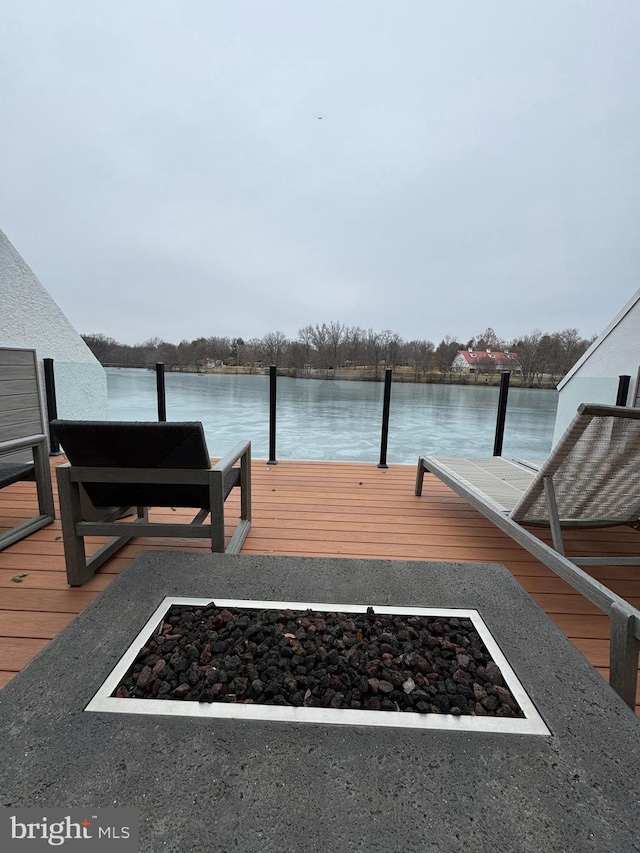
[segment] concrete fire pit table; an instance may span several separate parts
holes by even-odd
[[[640,722],[504,568],[496,565],[144,552],[0,693],[1,805],[8,811],[23,808],[131,808],[138,811],[140,851],[350,851],[515,851],[621,851],[640,851]],[[286,719],[185,716],[170,712],[144,714],[86,709],[165,598],[269,601],[477,611],[542,724],[532,730],[469,731],[462,717],[441,716],[444,727],[355,724],[330,718],[296,723]],[[394,712],[366,711],[380,718]]]

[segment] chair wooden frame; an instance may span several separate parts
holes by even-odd
[[[56,519],[49,461],[49,445],[45,427],[36,349],[5,347],[0,347],[0,490],[20,481],[35,481],[38,501],[38,514],[0,533],[0,551],[52,523]]]
[[[139,536],[203,538],[210,539],[212,552],[239,554],[251,525],[251,441],[242,441],[209,469],[169,467],[151,468],[80,466],[68,462],[56,468],[67,575],[70,586],[79,586],[91,578],[95,571],[132,539]],[[208,507],[201,508],[190,523],[149,522],[148,507],[137,506],[137,519],[130,521],[122,520],[130,506],[104,508],[102,516],[94,520],[85,520],[86,503],[80,488],[92,483],[162,486],[206,486],[208,491]],[[224,502],[232,488],[225,484],[225,479],[232,470],[238,473],[238,486],[240,490],[240,518],[225,550],[225,523]],[[86,557],[85,536],[108,536],[113,537],[94,554]],[[203,523],[209,515],[211,521],[207,524]]]
[[[15,542],[52,523],[55,519],[55,511],[49,463],[49,452],[47,435],[41,434],[0,442],[0,464],[3,456],[22,451],[31,451],[34,462],[18,463],[19,469],[0,487],[4,487],[12,483],[26,480],[35,481],[38,501],[39,514],[0,534],[0,550],[4,549]]]

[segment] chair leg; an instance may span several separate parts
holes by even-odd
[[[34,468],[39,508],[40,515],[49,517],[52,522],[55,518],[55,510],[52,487],[47,445],[45,439],[43,442],[33,446]]]
[[[71,481],[69,465],[61,465],[56,470],[59,494],[59,499],[67,578],[70,585],[75,586],[81,585],[93,575],[93,570],[89,571],[87,565],[84,537],[77,534],[76,525],[82,518],[80,495],[78,484]]]
[[[422,493],[424,475],[426,471],[426,469],[423,457],[419,457],[418,462],[416,479],[415,490],[415,495],[419,497]]]
[[[241,470],[240,481],[241,503],[241,519],[251,521],[251,449],[250,445],[242,456],[240,466]]]
[[[563,556],[565,555],[562,532],[558,512],[553,481],[551,477],[543,477],[543,486],[546,499],[553,544],[556,551]]]
[[[134,536],[124,536],[113,538],[90,557],[86,556],[84,536],[77,532],[77,524],[82,523],[83,514],[79,483],[71,481],[69,464],[64,464],[56,469],[59,493],[59,500],[67,579],[70,586],[80,586],[92,578],[97,569],[125,545]]]
[[[209,492],[211,519],[211,551],[219,553],[223,553],[225,549],[224,544],[224,480],[222,471],[212,471],[209,486]]]

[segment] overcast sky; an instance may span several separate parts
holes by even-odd
[[[303,325],[334,321],[436,342],[448,334],[464,341],[492,326],[500,337],[577,327],[585,337],[602,330],[640,286],[640,2],[632,0],[122,0],[0,0],[0,226],[80,333],[104,333],[129,344],[157,336],[171,342],[211,335],[257,337],[278,330],[293,338]]]

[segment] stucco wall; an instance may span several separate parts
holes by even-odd
[[[558,395],[558,403],[553,440],[554,445],[559,439],[575,415],[580,404],[585,403],[599,403],[609,405],[615,405],[619,381],[618,374],[614,377],[585,377],[577,376],[573,378],[572,382],[567,384]]]
[[[53,358],[59,417],[106,419],[108,411],[107,384],[104,370],[48,292],[2,231],[0,233],[0,346],[36,348],[41,371],[43,358]]]
[[[615,404],[620,375],[631,376],[628,404],[632,405],[638,394],[637,384],[640,361],[640,290],[624,309],[622,313],[594,343],[577,366],[574,372],[569,374],[559,386],[558,407],[553,440],[554,444],[560,437],[575,414],[580,403],[594,403]]]
[[[577,378],[613,376],[617,377],[622,374],[631,375],[634,380],[640,364],[640,301],[637,301],[631,309],[617,324],[593,351],[580,367],[579,371],[567,382],[567,387]]]

